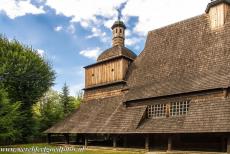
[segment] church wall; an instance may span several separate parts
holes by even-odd
[[[228,4],[227,4],[221,3],[223,4],[220,4],[214,7],[210,8],[209,12],[211,27],[211,29],[215,29],[221,27],[225,24],[225,19],[226,21],[227,14],[230,8]]]
[[[225,91],[216,89],[217,90],[213,90],[201,92],[196,92],[188,94],[184,94],[171,96],[166,96],[159,98],[152,98],[136,101],[131,102],[127,102],[127,106],[138,106],[145,105],[162,104],[174,102],[187,101],[185,100],[193,101],[205,99],[210,99],[220,97],[224,98],[226,94]]]
[[[110,97],[119,95],[123,94],[123,91],[122,90],[124,85],[121,83],[112,85],[109,86],[101,87],[85,90],[84,96],[84,100],[88,100],[102,98]]]
[[[117,59],[99,64],[85,69],[85,82],[86,88],[89,87],[102,84],[109,83],[117,81],[123,80],[128,67],[129,62],[126,60],[122,58],[123,59]]]

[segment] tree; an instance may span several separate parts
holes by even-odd
[[[18,122],[18,126],[22,131],[22,140],[25,141],[29,139],[27,138],[33,134],[33,128],[34,122],[32,118],[32,105],[36,103],[39,99],[53,84],[55,77],[54,71],[52,69],[49,63],[34,50],[33,49],[21,44],[17,41],[8,41],[5,37],[0,36],[0,74],[1,82],[6,90],[12,103],[17,102],[21,102],[20,110],[23,111],[23,115],[24,119],[22,118],[20,122]]]
[[[10,103],[10,102],[7,96],[7,93],[0,87],[0,125],[0,143],[15,141],[17,137],[19,137],[21,133],[20,132],[16,125],[20,117],[20,113],[19,108],[20,108],[20,104],[19,102],[15,103]]]
[[[44,95],[33,107],[34,116],[37,122],[37,126],[38,132],[42,132],[44,131],[53,125],[64,117],[63,112],[62,106],[60,100],[60,96],[58,92],[51,89],[46,93]]]
[[[65,116],[69,114],[73,109],[73,97],[72,99],[69,95],[69,89],[66,83],[65,83],[62,89],[61,98],[61,103],[63,107],[63,111]]]
[[[83,101],[83,93],[84,92],[80,91],[76,94],[78,95],[74,97],[75,99],[74,98],[74,103],[73,103],[75,108],[81,107],[80,106]]]
[[[56,91],[51,89],[47,92],[44,95],[33,107],[34,118],[36,121],[36,127],[38,131],[37,135],[41,135],[41,133],[56,123],[61,120],[68,114],[72,112],[77,108],[79,107],[82,100],[82,93],[79,93],[77,97],[69,96],[68,87],[65,83],[62,94],[60,94]],[[63,101],[67,102],[66,105],[66,106],[68,108],[64,109]],[[67,112],[68,113],[64,113],[64,110]]]

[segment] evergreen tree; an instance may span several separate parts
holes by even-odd
[[[19,102],[15,103],[10,103],[6,92],[1,87],[0,90],[0,143],[4,144],[8,144],[13,141],[15,141],[18,136],[19,138],[21,133],[17,126],[17,122],[21,116],[20,114],[19,107],[20,109],[20,104]]]
[[[69,94],[69,89],[66,83],[65,83],[62,89],[61,98],[61,103],[63,107],[63,111],[65,116],[69,114],[71,111],[70,106],[71,108],[71,100]]]

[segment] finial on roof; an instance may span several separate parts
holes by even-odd
[[[116,9],[118,13],[118,21],[120,21],[122,14],[121,13],[121,9],[119,8]]]

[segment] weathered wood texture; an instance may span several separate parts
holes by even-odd
[[[145,138],[145,150],[148,151],[149,151],[149,135],[146,135]]]
[[[127,76],[127,84],[129,88],[129,91],[126,95],[125,101],[127,101],[152,97],[156,97],[191,92],[218,88],[229,87],[229,82],[230,72],[227,71],[230,64],[230,56],[229,52],[230,46],[230,41],[229,37],[230,31],[230,15],[227,16],[226,21],[223,27],[217,30],[211,30],[210,19],[208,14],[203,14],[203,15],[192,18],[148,33],[148,38],[144,50],[135,60],[129,68],[129,73]]]
[[[230,136],[228,136],[227,141],[227,154],[230,154]]]
[[[86,67],[85,74],[85,82],[86,88],[92,86],[100,84],[113,82],[116,81],[123,80],[125,76],[125,74],[128,68],[129,62],[128,60],[121,58],[122,59],[117,59],[99,64],[98,65],[87,68]]]
[[[214,7],[210,8],[209,12],[211,27],[211,29],[216,29],[223,26],[226,21],[226,18],[230,8],[228,4],[227,4],[222,3]]]
[[[124,46],[125,34],[125,27],[124,23],[120,21],[116,21],[113,25],[112,27],[113,33],[112,46]]]
[[[122,94],[122,90],[120,89],[111,91],[103,92],[96,92],[92,94],[89,94],[84,96],[84,100],[88,100],[95,99],[104,98],[114,96],[121,95]]]
[[[119,45],[124,46],[124,38],[118,37],[117,37],[113,39],[112,44],[114,46],[115,46]]]

